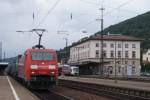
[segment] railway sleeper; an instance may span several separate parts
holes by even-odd
[[[141,91],[137,90],[124,88],[118,87],[106,86],[102,85],[98,85],[86,83],[76,82],[72,81],[60,80],[62,81],[58,81],[60,82],[59,85],[72,88],[80,90],[87,92],[94,93],[94,94],[98,94],[99,96],[100,92],[102,94],[106,94],[107,92],[107,96],[109,94],[121,97],[130,98],[132,100],[149,100],[150,98],[150,92],[145,91]]]

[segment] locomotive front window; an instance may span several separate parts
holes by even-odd
[[[47,52],[33,52],[31,53],[32,57],[32,60],[52,60],[53,59],[53,55],[51,53]]]

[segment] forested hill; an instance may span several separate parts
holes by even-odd
[[[105,29],[104,28],[104,33],[108,33],[108,32],[112,34],[120,34],[132,36],[137,37],[145,40],[142,43],[142,48],[150,48],[150,12],[146,12],[148,13],[145,13],[141,15],[139,15],[135,17],[124,21],[114,25],[112,25],[109,27]]]
[[[109,27],[105,29],[104,28],[104,32],[106,35],[109,31],[110,34],[119,34],[132,36],[137,37],[143,39],[142,45],[141,47],[145,49],[150,48],[150,12],[146,12],[148,13],[145,13],[141,15],[135,17],[124,21],[114,25],[112,25]],[[65,52],[65,48],[57,52],[60,53],[57,55],[61,55],[66,56],[64,55],[66,54],[62,52]],[[65,53],[67,54],[68,54],[68,58],[69,56],[69,52]],[[70,48],[71,47],[68,47],[68,52]],[[100,33],[98,32],[99,33],[94,33],[96,34]]]

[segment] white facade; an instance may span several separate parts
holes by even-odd
[[[0,42],[0,62],[2,59],[2,42]]]
[[[116,74],[119,75],[140,75],[140,41],[131,41],[125,40],[127,41],[115,40],[103,40],[103,52],[104,64],[103,68],[104,74],[114,75],[115,73],[115,67],[116,69]],[[72,64],[74,63],[81,64],[81,65],[85,62],[95,62],[99,63],[100,62],[101,54],[101,40],[91,40],[93,39],[83,42],[71,47],[70,52],[70,58],[69,62]],[[96,69],[95,73],[98,73],[98,65]],[[109,63],[104,63],[107,62]],[[131,74],[128,74],[129,73]]]
[[[150,62],[150,50],[149,48],[147,52],[143,54],[143,61],[145,61]]]

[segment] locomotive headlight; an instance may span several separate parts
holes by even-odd
[[[49,69],[55,69],[56,68],[55,65],[49,65]]]
[[[36,65],[31,65],[30,68],[33,69],[38,69],[38,66]]]

